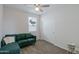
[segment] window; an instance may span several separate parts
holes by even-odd
[[[34,17],[29,17],[28,19],[29,31],[30,32],[38,30],[37,29],[37,19]]]

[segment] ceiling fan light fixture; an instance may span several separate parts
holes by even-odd
[[[40,11],[39,7],[35,7],[36,12],[37,11]]]

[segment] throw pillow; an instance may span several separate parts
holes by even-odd
[[[7,37],[5,38],[4,39],[4,40],[6,44],[10,43],[15,42],[15,37]]]

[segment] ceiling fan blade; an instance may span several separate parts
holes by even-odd
[[[50,5],[41,5],[41,7],[50,7]]]
[[[40,8],[40,12],[43,12],[42,8],[41,10]]]

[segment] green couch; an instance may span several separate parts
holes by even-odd
[[[15,37],[15,42],[13,43],[17,43],[20,48],[23,48],[30,45],[34,45],[36,41],[36,36],[35,36],[30,33],[22,33],[20,34],[13,34],[5,35],[2,40],[1,43],[1,47],[4,47],[6,45],[4,40],[3,39],[7,37],[11,37],[11,36]],[[13,48],[15,48],[14,46]],[[16,45],[15,44],[15,46],[16,46]],[[6,48],[5,47],[5,49],[6,49]]]

